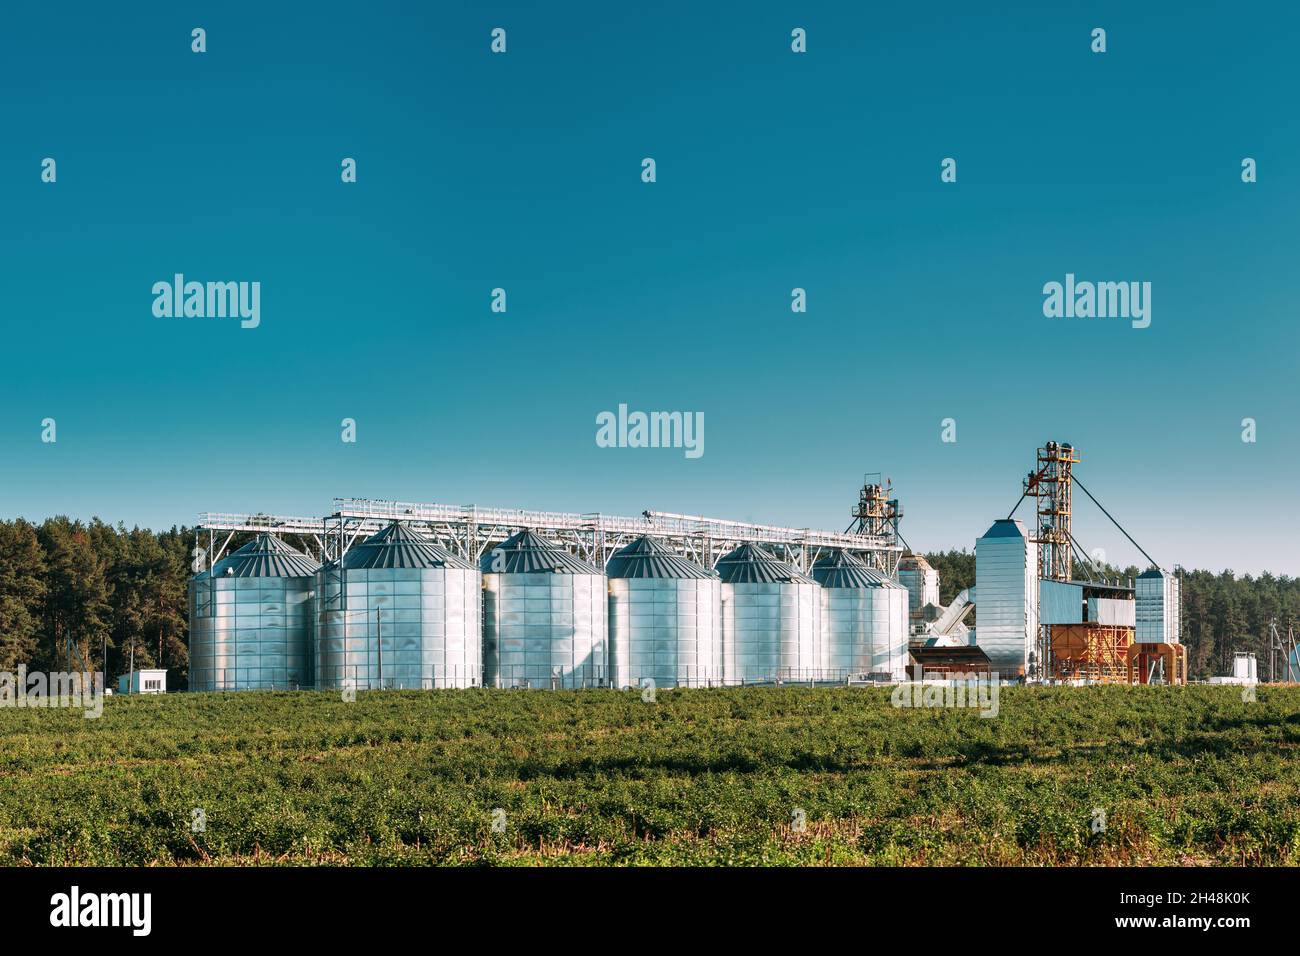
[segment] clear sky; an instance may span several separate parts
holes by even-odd
[[[917,550],[967,546],[1014,503],[1037,446],[1053,437],[1081,448],[1080,477],[1161,564],[1299,574],[1296,225],[1300,220],[1295,7],[1281,4],[439,3],[275,3],[14,4],[0,32],[0,286],[4,359],[0,385],[0,514],[38,519],[60,513],[157,527],[191,522],[205,510],[324,514],[335,495],[634,515],[647,508],[843,530],[865,471],[887,473],[905,505],[904,534]],[[196,281],[260,281],[262,322],[153,316],[151,286],[179,272]],[[1043,283],[1079,279],[1152,283],[1151,324],[1043,316]],[[597,448],[595,416],[618,408],[703,412],[706,450]],[[1141,557],[1082,500],[1075,535],[1120,565]],[[342,157],[356,158],[358,182],[340,182]],[[507,53],[491,54],[489,32],[506,28]],[[1242,158],[1258,160],[1258,183],[1241,182]],[[808,312],[791,312],[791,288],[807,289]],[[790,51],[792,28],[807,29],[807,54]],[[1092,28],[1107,29],[1107,53],[1090,52]],[[957,183],[939,181],[944,157],[957,159]],[[507,313],[489,311],[494,287],[507,289]],[[642,158],[657,160],[657,183],[641,182]],[[202,26],[208,52],[191,53],[191,28]],[[342,418],[357,420],[357,442],[340,441]],[[42,158],[57,160],[57,182],[41,182]],[[57,420],[57,443],[41,442],[44,418]],[[1241,441],[1244,417],[1257,419],[1257,442]],[[957,420],[957,442],[939,440],[947,417]]]

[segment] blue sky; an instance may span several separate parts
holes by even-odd
[[[1296,395],[1297,60],[1287,45],[1300,17],[1291,7],[1122,3],[881,6],[843,3],[439,4],[170,3],[11,9],[0,33],[0,184],[4,373],[0,380],[0,515],[88,515],[158,527],[192,522],[200,510],[322,514],[336,495],[625,514],[655,509],[842,530],[865,471],[890,475],[906,509],[903,533],[918,550],[967,546],[1015,502],[1036,446],[1053,437],[1081,448],[1080,477],[1162,564],[1300,574]],[[191,279],[261,281],[261,327],[244,331],[234,319],[155,318],[150,287],[179,271]],[[1152,322],[1044,318],[1042,286],[1070,272],[1085,280],[1152,282]],[[705,451],[597,448],[595,415],[618,408],[704,412]],[[1088,503],[1078,504],[1075,535],[1119,564],[1141,559]],[[507,29],[508,53],[489,53],[489,30]],[[358,183],[340,183],[342,157],[357,158]],[[790,29],[807,29],[808,54],[790,52]],[[790,312],[791,288],[807,288],[808,313]],[[507,289],[508,313],[489,312],[492,288]],[[939,182],[942,158],[957,158],[958,182]],[[192,27],[207,29],[208,53],[190,52]],[[1240,182],[1244,156],[1259,161],[1259,182]],[[357,419],[358,442],[340,442],[341,418]],[[39,441],[44,417],[57,419],[57,444]],[[45,156],[58,160],[56,184],[39,181]],[[957,443],[939,441],[943,418],[957,419]],[[1258,442],[1241,442],[1242,418],[1257,419]],[[1107,29],[1107,53],[1089,51],[1095,26]],[[658,182],[640,182],[645,156],[656,158]]]

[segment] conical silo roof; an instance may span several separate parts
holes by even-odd
[[[267,532],[261,532],[251,541],[229,555],[214,566],[209,574],[214,577],[308,577],[315,574],[320,565],[304,554]]]
[[[716,578],[715,574],[688,559],[678,555],[665,545],[647,536],[642,536],[615,553],[607,564],[606,573],[611,578],[709,579]]]
[[[1019,519],[1005,518],[997,519],[985,534],[984,538],[1012,537],[1027,538],[1024,526]]]
[[[724,583],[778,583],[782,582],[805,583],[815,583],[813,579],[803,574],[790,565],[755,544],[745,543],[718,560],[716,569]]]
[[[480,560],[480,570],[486,573],[550,573],[592,575],[600,574],[599,569],[580,559],[561,547],[528,530],[523,530],[512,536],[501,544],[488,550]]]
[[[893,582],[885,575],[871,567],[849,552],[838,550],[824,555],[815,562],[810,575],[825,588],[879,588],[892,586]]]
[[[390,525],[349,550],[343,557],[343,566],[347,569],[420,569],[449,568],[474,571],[473,565],[420,535],[403,522],[394,521]]]

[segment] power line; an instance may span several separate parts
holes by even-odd
[[[1135,540],[1088,490],[1075,475],[1074,482],[1102,512],[1149,561],[1153,567],[1159,568],[1160,566]]]

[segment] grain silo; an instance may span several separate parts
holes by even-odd
[[[761,683],[777,681],[809,681],[830,679],[821,638],[821,589],[817,582],[756,545],[747,542],[717,561],[716,569],[723,583],[723,668],[727,683]]]
[[[295,689],[312,684],[308,658],[313,578],[320,565],[265,531],[190,582],[190,664],[189,687],[193,691],[276,689]]]
[[[403,522],[395,521],[320,570],[317,575],[315,657],[318,687],[435,689],[479,686],[482,675],[481,593],[479,573],[474,566],[427,539]]]
[[[609,678],[607,659],[607,590],[603,572],[532,532],[525,529],[494,548],[482,557],[484,685],[496,687],[566,688],[606,686]]]
[[[847,552],[834,550],[814,562],[811,575],[822,586],[822,639],[829,676],[839,679],[866,674],[882,675],[894,680],[905,680],[908,661],[908,590]]]
[[[977,618],[976,643],[988,659],[990,671],[1005,679],[1026,674],[1038,639],[1038,614],[1039,600],[1036,546],[1029,538],[1022,523],[1017,518],[998,519],[976,543]]]
[[[720,583],[716,574],[679,555],[661,543],[644,535],[615,553],[606,566],[609,594],[609,647],[615,687],[643,686],[647,678],[657,687],[719,685],[723,679],[720,651]]]

